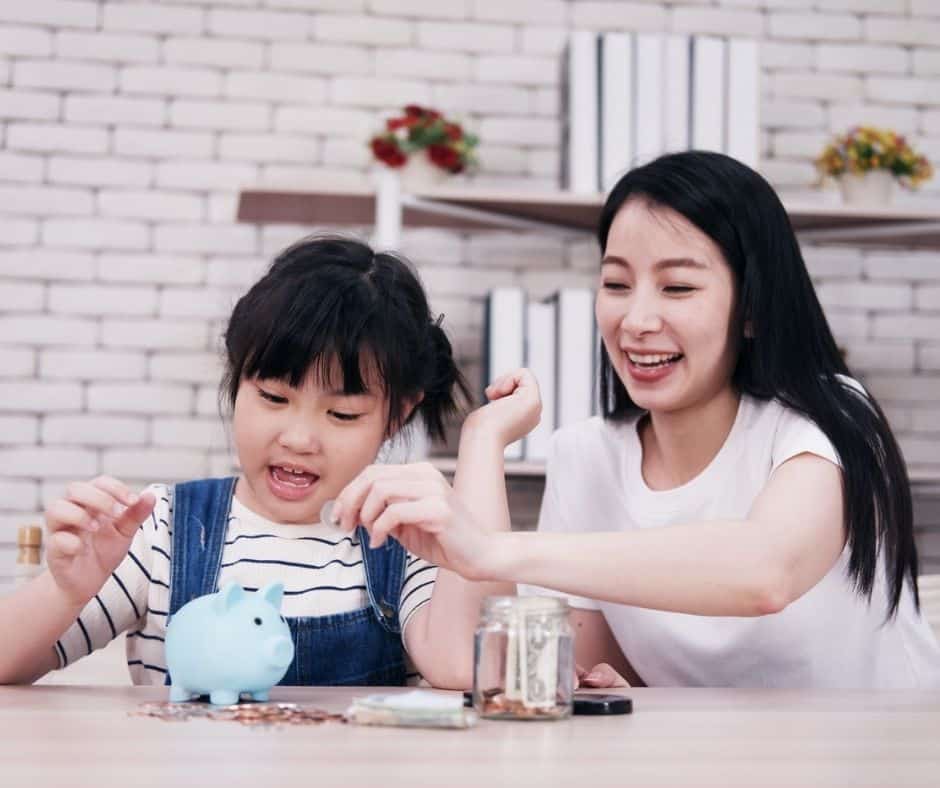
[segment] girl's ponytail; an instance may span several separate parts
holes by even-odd
[[[421,414],[429,434],[440,439],[444,438],[446,421],[460,412],[460,405],[457,398],[458,392],[466,402],[470,402],[471,397],[468,385],[454,358],[451,344],[440,324],[443,318],[443,314],[435,321],[429,321],[427,341],[424,345],[425,355],[422,366],[426,373],[423,385],[424,396],[416,411]]]

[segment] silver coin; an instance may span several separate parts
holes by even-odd
[[[321,509],[320,516],[320,522],[324,525],[336,525],[337,521],[333,517],[333,511],[336,501],[334,500],[327,500]]]

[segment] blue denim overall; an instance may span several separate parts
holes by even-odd
[[[398,615],[399,599],[407,555],[400,543],[390,538],[382,548],[370,549],[368,532],[360,526],[356,531],[362,547],[369,606],[356,611],[319,617],[286,618],[295,645],[295,657],[280,685],[405,685],[406,671]],[[171,568],[170,573],[170,618],[191,599],[217,591],[223,550],[236,477],[208,479],[177,484],[174,489]]]

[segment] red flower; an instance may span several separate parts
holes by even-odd
[[[444,127],[447,138],[452,141],[457,141],[462,137],[463,133],[462,127],[458,124],[452,123],[445,123]]]
[[[450,172],[455,173],[460,172],[463,168],[459,155],[456,151],[446,145],[430,145],[428,148],[428,154],[434,164]]]
[[[375,156],[389,166],[395,168],[403,166],[408,159],[400,150],[396,144],[383,137],[376,137],[371,140],[370,146]]]
[[[424,115],[426,111],[420,106],[415,104],[408,104],[404,109],[406,115],[410,117],[420,117]]]
[[[386,126],[388,131],[394,131],[407,125],[409,121],[405,118],[391,118],[386,121]]]

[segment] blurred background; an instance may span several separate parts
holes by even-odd
[[[556,195],[561,179],[563,53],[573,31],[659,33],[743,38],[759,42],[759,169],[787,200],[837,205],[836,188],[819,189],[814,161],[831,137],[861,123],[892,128],[935,162],[940,156],[940,3],[932,0],[688,0],[677,2],[550,0],[182,0],[142,3],[113,0],[9,0],[0,6],[0,584],[15,560],[17,527],[40,522],[44,501],[61,493],[66,480],[111,473],[134,485],[228,474],[233,462],[217,405],[220,333],[232,304],[283,246],[329,224],[238,221],[238,201],[245,190],[370,189],[378,166],[368,141],[407,103],[435,107],[478,137],[478,168],[447,181],[446,187]],[[806,258],[831,324],[852,368],[883,404],[918,480],[918,519],[927,568],[940,566],[940,251],[910,237],[891,243],[805,243]],[[534,300],[565,287],[594,287],[599,254],[590,234],[412,227],[404,223],[400,249],[416,263],[475,390],[481,389],[484,303],[491,288],[519,286]],[[517,526],[535,520],[542,482],[538,469],[513,474],[512,493]],[[940,182],[934,178],[916,194],[899,193],[894,205],[934,213],[933,233],[940,223]],[[342,229],[372,239],[371,221]]]

